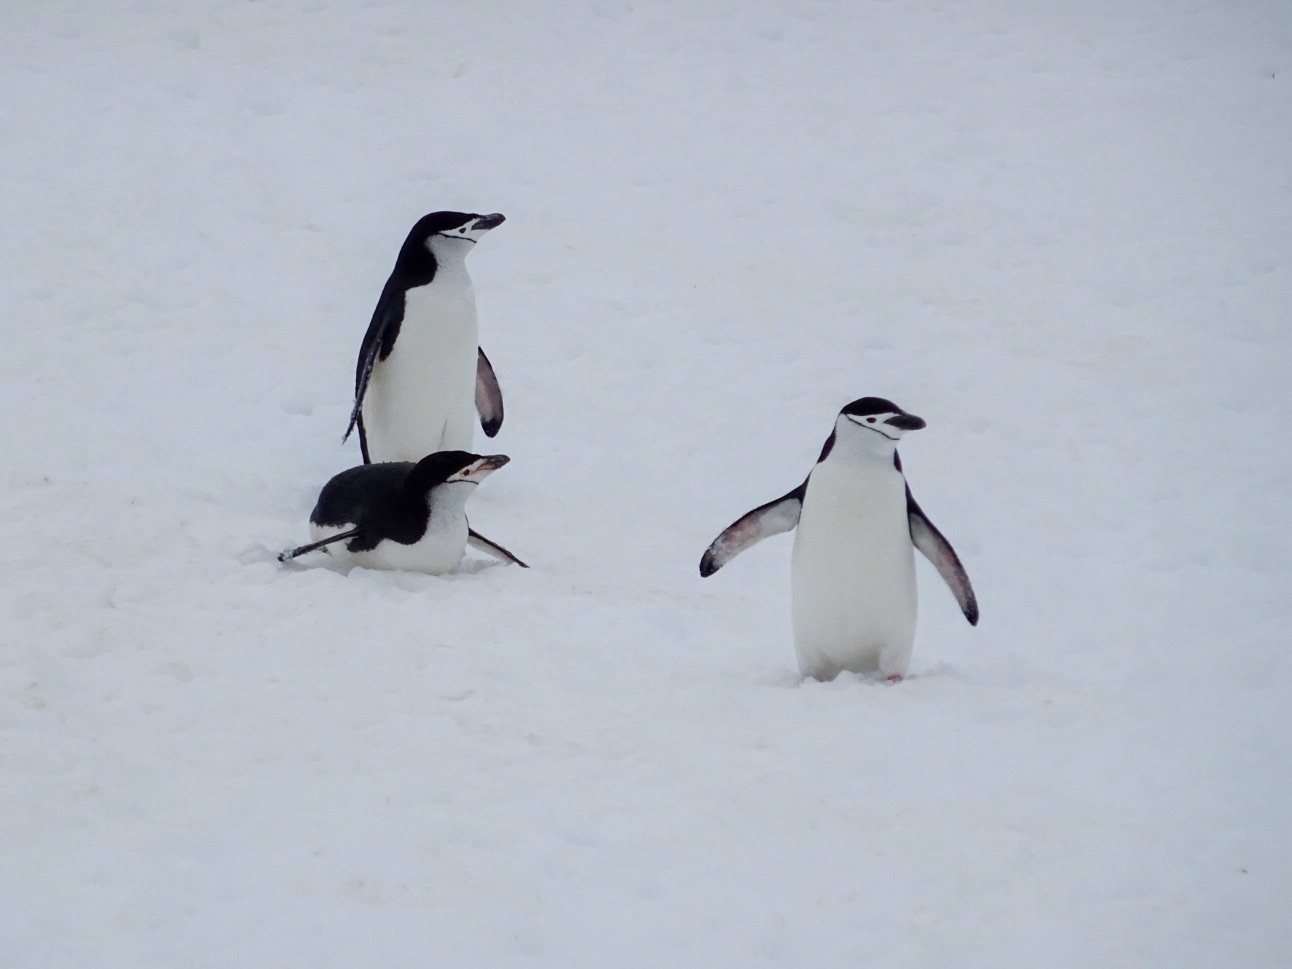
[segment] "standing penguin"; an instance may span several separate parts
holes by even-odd
[[[464,505],[480,481],[510,461],[506,455],[480,456],[458,450],[432,454],[417,463],[395,462],[360,465],[337,474],[324,486],[310,518],[313,542],[277,556],[283,562],[325,547],[343,561],[370,568],[405,570],[440,574],[458,568],[467,545],[507,562],[528,567],[507,550],[469,528]]]
[[[361,346],[357,364],[354,405],[345,438],[358,426],[363,462],[417,461],[424,455],[443,450],[470,450],[473,438],[473,408],[478,409],[485,434],[493,438],[504,420],[501,393],[490,362],[479,347],[475,297],[464,259],[480,238],[505,220],[502,214],[481,215],[457,212],[436,212],[422,217],[409,232],[381,294]]]
[[[791,611],[799,669],[804,676],[826,681],[845,671],[877,674],[898,681],[908,670],[916,626],[917,596],[913,549],[918,548],[934,565],[950,587],[970,625],[978,624],[978,607],[968,576],[950,544],[925,516],[905,480],[895,445],[905,432],[925,427],[925,421],[883,398],[865,397],[844,406],[813,470],[802,484],[782,497],[748,512],[719,535],[702,557],[699,574],[707,578],[742,551],[767,537],[797,528],[792,554]]]

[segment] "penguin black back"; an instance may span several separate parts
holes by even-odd
[[[389,538],[406,544],[415,541],[425,530],[429,515],[429,510],[423,494],[419,497],[406,487],[408,476],[415,466],[410,462],[390,462],[354,467],[335,475],[324,487],[310,516],[311,523],[318,526],[352,525],[358,527],[366,540],[364,545],[374,545],[380,538]]]

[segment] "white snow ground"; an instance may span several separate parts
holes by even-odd
[[[0,545],[0,966],[252,967],[477,966],[1276,967],[1290,960],[1289,519],[1292,326],[1292,5],[1276,2],[722,2],[105,4],[9,0],[0,16],[0,272],[3,541]],[[535,565],[531,572],[482,564],[451,578],[278,567],[269,552],[302,541],[317,488],[358,454],[342,444],[357,344],[404,231],[436,207],[505,212],[510,220],[472,255],[483,337],[506,392],[507,422],[492,449],[515,459],[473,498],[473,524]],[[914,677],[901,685],[797,683],[788,626],[788,538],[769,541],[705,582],[695,572],[702,549],[734,517],[802,480],[840,405],[864,393],[889,396],[930,422],[901,449],[917,497],[964,557],[984,610],[973,630],[925,562]]]

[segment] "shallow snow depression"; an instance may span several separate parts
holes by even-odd
[[[1288,548],[1288,307],[1292,302],[1292,12],[1276,3],[917,4],[573,3],[559,9],[270,1],[249,5],[9,3],[0,35],[0,225],[3,438],[0,681],[0,964],[10,967],[468,965],[1276,966],[1289,950]],[[280,568],[269,553],[301,542],[321,483],[358,458],[344,431],[357,345],[402,236],[419,215],[438,208],[504,212],[509,219],[472,258],[483,342],[507,395],[507,423],[491,447],[513,463],[472,500],[471,523],[523,555],[531,571],[476,563],[452,577]],[[740,513],[802,481],[839,406],[866,393],[896,399],[930,422],[901,452],[914,491],[964,559],[984,609],[975,631],[925,562],[912,680],[891,689],[854,678],[799,685],[788,628],[788,539],[772,539],[706,582],[695,574],[705,544]]]

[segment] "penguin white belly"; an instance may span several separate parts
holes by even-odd
[[[917,606],[913,550],[907,519],[904,478],[892,468],[876,468],[873,462],[838,460],[818,465],[810,479],[796,533],[792,558],[792,619],[800,671],[805,676],[829,680],[842,671],[903,675],[907,670],[914,640]]]
[[[454,522],[433,522],[421,539],[410,545],[384,539],[369,551],[349,552],[348,542],[336,542],[325,550],[340,562],[374,569],[421,572],[438,575],[453,571],[459,567],[464,556],[468,533],[467,521],[463,518]],[[312,541],[320,541],[332,535],[354,528],[352,524],[322,526],[311,525]]]
[[[442,267],[432,283],[406,292],[404,316],[392,353],[375,365],[363,403],[364,430],[371,462],[418,460],[440,450],[471,450],[474,430],[474,400],[478,345],[478,327],[474,293],[464,267]]]

